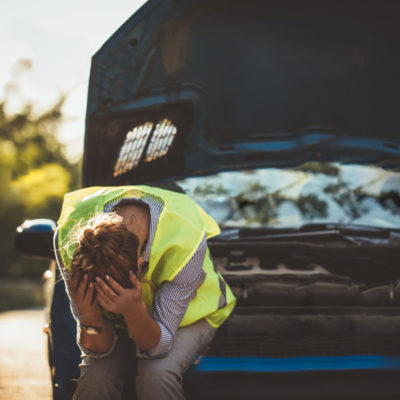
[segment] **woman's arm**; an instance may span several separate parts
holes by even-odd
[[[100,305],[110,312],[118,313],[123,315],[127,325],[130,334],[136,345],[143,351],[154,348],[160,340],[161,333],[160,326],[151,317],[141,296],[141,284],[131,270],[129,277],[132,284],[132,288],[124,288],[113,279],[107,275],[107,283],[100,278],[97,278],[96,286],[99,294],[98,301]]]
[[[115,334],[111,326],[103,320],[101,310],[97,303],[94,292],[94,287],[93,283],[89,283],[87,274],[84,274],[82,280],[77,272],[76,273],[67,283],[69,293],[72,303],[77,307],[80,326],[80,335],[79,342],[83,347],[93,353],[98,354],[107,353],[113,346],[115,339]],[[88,332],[97,332],[97,334],[89,334]]]
[[[95,318],[91,317],[85,318],[80,319],[80,334],[79,341],[82,346],[87,350],[97,355],[108,353],[114,345],[115,338],[115,334],[113,329],[109,324],[105,322],[103,318]],[[101,332],[96,334],[88,334],[86,326],[90,332],[95,328],[95,330],[100,329]]]
[[[192,298],[196,295],[196,291],[203,282],[205,278],[205,273],[202,269],[207,248],[207,242],[205,237],[192,257],[172,281],[163,283],[158,289],[155,295],[150,316],[160,325],[161,331],[161,338],[157,346],[149,351],[143,352],[138,352],[139,357],[149,358],[162,357],[167,355],[172,347],[176,333],[183,317]]]
[[[135,343],[141,351],[145,351],[153,349],[159,343],[161,335],[161,330],[159,324],[151,317],[145,304],[142,300],[138,306],[123,314],[129,331]]]

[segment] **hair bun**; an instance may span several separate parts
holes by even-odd
[[[107,274],[111,276],[122,285],[126,286],[130,284],[129,277],[129,271],[133,270],[136,275],[137,271],[137,266],[139,239],[125,227],[126,225],[122,217],[112,211],[112,213],[100,214],[93,218],[83,227],[77,232],[78,240],[78,244],[71,262],[71,273],[77,270],[84,271],[89,271],[89,277],[92,281],[97,276],[103,277]]]

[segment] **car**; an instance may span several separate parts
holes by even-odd
[[[110,37],[92,59],[87,110],[82,187],[134,184],[146,184],[187,193],[217,220],[223,232],[208,243],[215,264],[238,298],[237,306],[212,343],[185,375],[184,386],[187,399],[388,399],[400,396],[400,140],[398,114],[400,99],[399,3],[395,1],[325,1],[149,0]],[[75,327],[63,282],[53,260],[46,280],[49,355],[54,399],[70,399],[78,373],[79,353],[75,343]],[[26,221],[20,228],[15,241],[24,254],[51,256],[54,221]]]

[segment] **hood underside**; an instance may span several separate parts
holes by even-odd
[[[264,166],[287,166],[311,160],[369,163],[383,162],[388,165],[400,164],[400,140],[398,114],[400,99],[400,52],[398,15],[400,3],[396,1],[255,1],[194,0],[172,1],[151,0],[129,19],[102,47],[93,57],[88,100],[83,185],[133,183],[142,183],[209,173],[217,170]]]

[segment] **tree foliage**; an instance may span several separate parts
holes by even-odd
[[[63,121],[62,107],[66,98],[62,95],[50,108],[37,114],[32,104],[27,102],[19,113],[11,113],[7,111],[7,96],[0,104],[0,228],[1,236],[0,247],[1,261],[0,275],[8,277],[40,277],[47,263],[25,258],[16,253],[13,243],[17,226],[26,219],[39,218],[46,218],[57,219],[60,211],[63,196],[66,192],[74,189],[78,186],[79,178],[79,163],[71,163],[65,156],[63,146],[57,138],[57,132]]]

